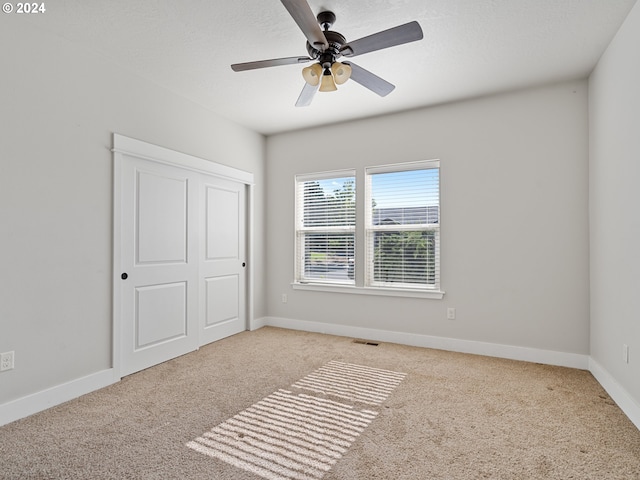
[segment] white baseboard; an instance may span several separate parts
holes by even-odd
[[[83,395],[115,383],[120,380],[114,374],[113,369],[107,369],[76,380],[71,381],[0,405],[0,426],[4,425],[55,406]]]
[[[263,326],[269,326],[349,337],[421,347],[510,359],[581,369],[585,370],[589,369],[589,356],[585,355],[545,350],[514,346],[415,334],[333,324],[298,320],[278,317],[265,317],[261,319]]]
[[[634,424],[640,430],[640,405],[629,394],[615,379],[608,371],[592,358],[590,358],[589,365],[589,370],[596,379],[607,392],[620,408]]]
[[[267,325],[266,320],[267,322],[267,317],[261,317],[256,319],[252,319],[249,325],[249,329],[250,331],[254,331]]]

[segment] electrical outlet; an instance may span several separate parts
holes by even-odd
[[[624,344],[623,345],[623,361],[628,364],[629,362],[629,349],[628,345]]]
[[[8,352],[0,354],[0,371],[5,371],[10,370],[14,368],[14,351],[10,351],[12,352]]]
[[[454,320],[456,317],[456,309],[454,308],[447,308],[447,319],[452,320]]]
[[[287,295],[288,294],[282,294],[281,298],[282,302],[283,303],[287,303],[288,300]]]

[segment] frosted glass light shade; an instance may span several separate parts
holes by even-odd
[[[323,74],[320,86],[320,92],[325,92],[336,91],[337,87],[330,69],[326,68]]]
[[[350,78],[352,71],[351,65],[344,64],[340,62],[334,62],[331,68],[334,78],[336,84],[339,85],[343,84]]]
[[[320,83],[320,79],[323,73],[321,65],[316,63],[309,67],[303,68],[302,73],[303,77],[309,85],[316,86]]]

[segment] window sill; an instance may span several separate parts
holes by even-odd
[[[295,282],[291,284],[294,290],[320,291],[324,292],[352,294],[403,297],[421,298],[428,299],[442,299],[445,293],[444,291],[427,290],[429,291],[414,289],[402,288],[366,287],[359,287],[350,285],[328,284],[306,283],[297,283]]]

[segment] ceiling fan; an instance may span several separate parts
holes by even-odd
[[[230,66],[235,72],[285,65],[306,63],[312,61],[318,61],[312,65],[303,69],[302,73],[306,83],[296,103],[296,107],[309,106],[317,90],[324,91],[336,91],[337,86],[346,82],[349,78],[381,96],[385,96],[394,90],[395,86],[352,62],[337,62],[341,56],[351,57],[423,39],[423,32],[418,22],[414,21],[349,42],[340,33],[330,30],[336,19],[335,13],[328,11],[324,11],[315,16],[306,0],[280,0],[284,5],[307,39],[306,46],[309,57],[289,57],[234,64]]]

